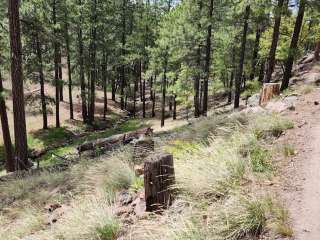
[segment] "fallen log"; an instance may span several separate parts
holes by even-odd
[[[135,131],[129,132],[127,133],[114,135],[110,137],[97,139],[92,141],[88,141],[78,146],[77,149],[79,154],[86,151],[93,150],[99,148],[114,148],[112,147],[117,146],[120,144],[127,144],[131,142],[135,139],[137,139],[143,136],[151,136],[153,132],[153,128],[146,128]]]

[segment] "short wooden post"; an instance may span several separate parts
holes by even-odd
[[[133,155],[134,161],[135,163],[139,162],[143,162],[145,158],[149,156],[150,154],[154,152],[154,146],[155,148],[154,141],[152,138],[147,138],[145,139],[141,139],[136,141],[133,146]]]
[[[164,153],[149,156],[146,161],[144,165],[144,177],[145,191],[146,207],[146,211],[152,212],[156,211],[160,211],[166,208],[171,205],[174,197],[174,193],[173,186],[175,182],[174,172],[173,155]]]
[[[264,105],[265,104],[269,101],[275,96],[281,95],[280,94],[280,83],[265,83],[263,86],[260,99],[260,105]]]

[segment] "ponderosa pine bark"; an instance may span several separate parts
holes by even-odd
[[[108,79],[108,73],[107,69],[108,65],[108,60],[106,51],[104,50],[103,54],[103,58],[102,75],[103,84],[104,100],[104,104],[103,119],[106,120],[107,110],[108,103],[107,92],[107,88],[108,82],[107,77]]]
[[[54,30],[54,69],[55,89],[56,93],[55,95],[56,115],[56,127],[59,128],[60,126],[60,90],[61,92],[60,85],[60,80],[59,76],[60,76],[59,72],[60,46],[58,39],[58,32],[56,27],[57,23],[56,8],[56,0],[53,0],[53,23],[55,27]]]
[[[200,72],[197,72],[195,77],[194,78],[194,114],[195,118],[198,118],[200,115],[201,110],[200,109],[200,92],[199,94],[200,88],[200,79],[201,77]],[[201,69],[201,49],[202,47],[200,43],[197,47],[197,54],[196,52],[197,58],[196,56],[197,60],[196,61],[198,69]],[[199,17],[200,18],[201,18],[202,8],[203,7],[202,0],[201,0],[198,2],[199,8]],[[198,26],[197,24],[198,30],[199,31],[201,31],[201,23],[200,19],[198,21]]]
[[[74,119],[73,105],[72,90],[72,74],[71,65],[70,46],[70,42],[69,29],[68,14],[66,9],[65,12],[65,37],[66,49],[67,59],[68,77],[68,83],[69,101],[69,107],[70,119]]]
[[[212,24],[213,8],[214,0],[210,0],[210,4],[209,8],[208,17],[209,23],[207,31],[206,48],[205,66],[204,70],[205,76],[204,81],[204,85],[203,102],[203,106],[202,113],[205,117],[207,115],[208,107],[208,85],[210,74],[211,54],[211,48],[212,28]]]
[[[235,91],[234,108],[239,108],[240,103],[241,85],[241,80],[242,80],[244,64],[246,47],[247,38],[248,28],[248,22],[250,14],[250,9],[251,11],[250,5],[247,5],[245,10],[244,23],[243,33],[241,45],[240,59],[238,75],[236,77],[235,87]]]
[[[281,91],[285,90],[289,85],[289,81],[292,75],[292,69],[294,60],[296,55],[298,44],[300,34],[303,22],[304,14],[305,12],[306,0],[300,0],[300,4],[297,17],[296,20],[294,30],[292,37],[290,46],[287,60],[285,66],[285,70],[283,79],[281,87]]]
[[[122,32],[121,43],[122,45],[121,50],[121,54],[123,58],[125,55],[126,36],[126,5],[127,7],[126,1],[128,0],[123,0],[122,5]],[[120,86],[121,110],[124,110],[125,106],[125,102],[124,89],[126,85],[125,74],[125,67],[124,63],[122,63],[120,71]]]
[[[27,138],[26,127],[25,108],[24,95],[23,80],[22,59],[22,55],[21,32],[20,28],[19,7],[19,0],[9,0],[8,8],[9,18],[10,45],[11,51],[11,68],[12,90],[13,105],[14,125],[15,147],[15,153],[17,165],[16,168],[19,170],[25,170],[29,168],[28,155]]]
[[[36,50],[38,65],[38,70],[40,86],[41,104],[42,108],[43,124],[43,129],[48,129],[47,110],[46,103],[46,99],[44,85],[44,79],[43,66],[42,53],[42,49],[38,33],[36,33]]]
[[[91,15],[92,21],[91,37],[90,50],[90,58],[91,62],[90,81],[91,79],[90,86],[90,98],[89,113],[89,117],[88,119],[90,124],[93,124],[95,117],[94,119],[95,111],[95,98],[96,76],[97,73],[96,68],[96,63],[97,39],[97,25],[96,27],[97,21],[97,0],[94,0],[92,4],[92,17]]]
[[[60,84],[59,83],[60,91],[60,95],[59,93],[60,99],[60,101],[63,102],[64,100],[63,92],[64,88],[63,74],[62,71],[62,52],[61,52],[62,50],[60,45],[59,54],[59,64],[58,62],[59,68],[58,66],[59,71],[58,72]]]
[[[164,66],[162,82],[162,91],[161,108],[161,127],[164,127],[165,121],[165,112],[166,98],[166,94],[167,76],[167,72],[168,58],[167,54],[166,54],[164,62]]]
[[[0,71],[0,112],[2,131],[3,139],[5,152],[6,170],[8,172],[13,172],[16,170],[15,165],[13,153],[12,143],[11,138],[10,131],[7,114],[6,107],[5,99],[4,95],[4,91],[2,83],[2,76]]]
[[[77,27],[78,29],[78,42],[79,60],[78,58],[79,66],[79,73],[80,81],[81,95],[82,115],[83,122],[86,123],[88,119],[87,105],[86,88],[85,78],[84,67],[84,51],[83,42],[82,23],[82,12],[80,12],[79,22]],[[78,5],[81,6],[82,6],[82,0],[78,0]]]
[[[265,83],[269,83],[271,81],[272,75],[274,71],[276,55],[276,52],[279,39],[280,31],[281,20],[284,2],[284,0],[278,0],[278,4],[276,9],[275,12],[275,21],[273,31],[272,42],[269,53],[267,66],[266,73],[264,80]]]
[[[252,59],[251,69],[250,80],[254,80],[254,79],[256,75],[256,71],[258,55],[260,43],[261,33],[262,33],[262,29],[260,25],[259,23],[256,29],[256,34],[254,47]]]
[[[315,59],[316,61],[320,61],[320,39],[318,42],[317,40],[315,51]]]

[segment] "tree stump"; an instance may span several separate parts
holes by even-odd
[[[144,161],[153,151],[154,153],[154,143],[153,139],[149,138],[145,138],[147,139],[141,139],[136,141],[133,145],[133,159],[135,163],[140,163]]]
[[[263,86],[261,95],[260,100],[260,105],[264,105],[265,104],[269,101],[275,96],[279,96],[280,94],[280,83],[265,83]]]
[[[144,177],[145,191],[146,207],[146,211],[150,212],[161,211],[171,205],[174,197],[174,191],[172,187],[175,182],[174,171],[173,159],[173,155],[164,153],[160,154],[151,155],[146,161],[144,165]]]

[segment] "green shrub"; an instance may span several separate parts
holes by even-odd
[[[97,229],[96,230],[99,237],[99,240],[113,240],[117,239],[117,235],[120,229],[120,227],[119,223],[115,220],[109,220],[111,221],[105,224],[105,225],[101,227],[97,227]]]
[[[272,171],[273,169],[272,165],[270,162],[271,154],[269,150],[262,147],[258,145],[254,145],[250,151],[250,159],[253,172],[260,172],[260,173]]]
[[[141,177],[135,177],[130,187],[130,190],[134,192],[137,192],[144,187],[144,179]]]

